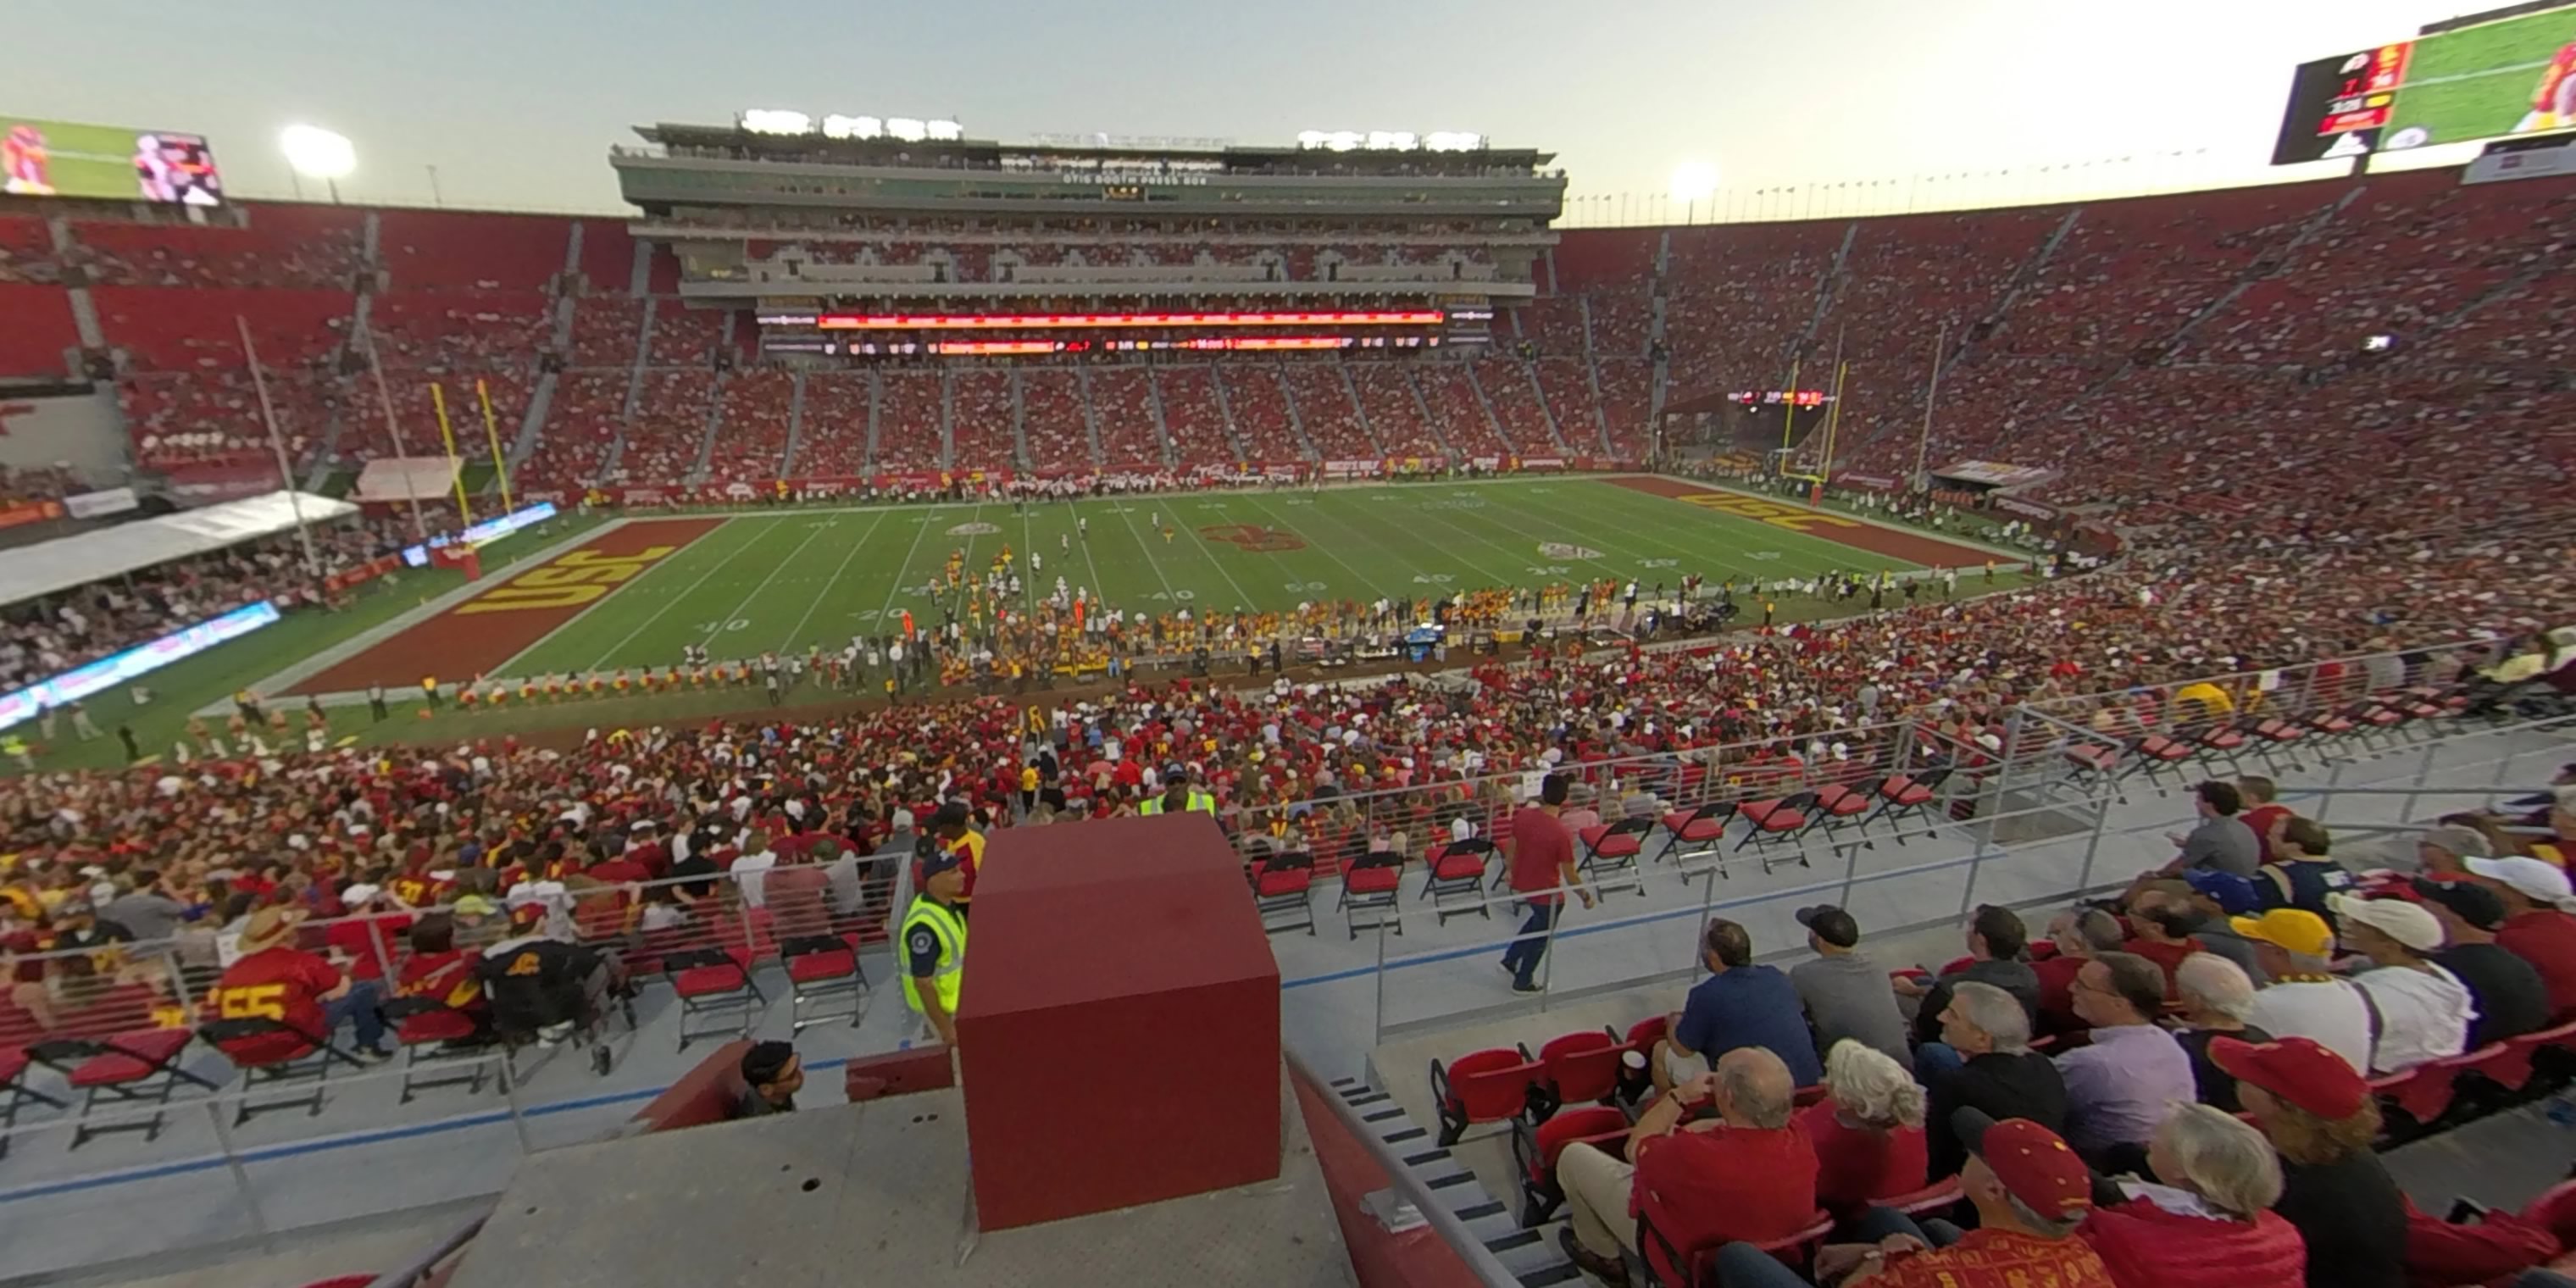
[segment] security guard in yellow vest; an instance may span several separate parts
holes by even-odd
[[[962,989],[962,968],[966,950],[967,922],[957,911],[965,880],[963,854],[932,847],[918,859],[923,883],[906,913],[898,937],[904,956],[904,996],[912,1014],[912,1037],[935,1037],[953,1048],[957,1043],[955,1020]]]
[[[32,772],[35,768],[29,745],[22,737],[13,734],[0,737],[0,755],[4,755],[24,771]]]
[[[1164,775],[1164,794],[1140,803],[1139,813],[1148,816],[1172,812],[1200,812],[1212,815],[1217,812],[1212,794],[1192,788],[1187,769],[1175,764]]]

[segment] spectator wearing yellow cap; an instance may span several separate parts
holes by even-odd
[[[2308,1037],[2345,1058],[2357,1072],[2367,1068],[2372,1047],[2370,1018],[2358,988],[2327,973],[2328,961],[2334,949],[2334,936],[2323,917],[2302,909],[2278,908],[2256,917],[2235,917],[2230,925],[2255,944],[2257,956],[2271,983],[2257,991],[2244,1018],[2247,1024],[2278,1038]]]

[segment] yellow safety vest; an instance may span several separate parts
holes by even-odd
[[[916,927],[935,935],[941,953],[930,983],[946,1014],[956,1016],[962,988],[962,961],[966,946],[967,924],[954,910],[925,895],[915,896],[897,936],[905,960],[899,963],[906,1002],[915,1013],[926,1013],[918,989],[919,983],[910,972],[910,944]]]
[[[1193,790],[1188,793],[1185,811],[1213,814],[1216,812],[1213,797],[1210,793]],[[1138,809],[1142,815],[1157,815],[1165,812],[1165,797],[1157,796],[1146,800]]]
[[[20,737],[10,736],[0,740],[0,752],[13,757],[24,754],[27,749],[27,745]]]

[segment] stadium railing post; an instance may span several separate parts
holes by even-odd
[[[534,1154],[535,1150],[522,1105],[519,1083],[510,1061],[504,1058],[494,1057],[498,1080],[523,1157]]]
[[[1715,883],[1718,879],[1718,865],[1713,863],[1703,877],[1703,893],[1698,920],[1694,924],[1693,931],[1681,968],[1687,971],[1699,964],[1699,946],[1713,908]]]
[[[230,1129],[225,1120],[225,1104],[220,1096],[210,1098],[203,1102],[220,1149],[229,1171],[250,1215],[255,1233],[265,1248],[271,1245],[272,1231],[246,1169],[239,1155]]]
[[[369,946],[380,970],[379,1007],[395,995],[398,975],[380,928],[391,914],[376,914],[369,917]]]
[[[2430,779],[2442,741],[2437,737],[2426,741],[2414,775],[2412,786],[2419,788],[2425,787]],[[2400,826],[2411,825],[2414,821],[2417,803],[2421,796],[2411,795],[2404,798],[2398,822]]]
[[[1565,922],[1567,913],[1573,905],[1573,893],[1560,876],[1556,915],[1550,918],[1543,942],[1541,990],[1539,1005],[1542,1013],[1549,1009],[1553,990],[1553,972],[1556,961],[1553,945],[1558,929]]]
[[[2340,780],[2349,761],[2337,758],[2328,765],[2329,774],[2325,793],[2317,803],[2314,819],[2321,824],[2326,822],[2337,794],[2334,789],[2340,786]]]
[[[1376,949],[1376,967],[1373,975],[1375,986],[1375,1013],[1372,1046],[1382,1045],[1384,1041],[1387,979],[1386,949],[1387,945],[1386,918],[1381,914],[1375,927]]]

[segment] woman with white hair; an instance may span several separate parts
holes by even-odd
[[[2282,1196],[2284,1184],[2279,1157],[2261,1132],[2214,1106],[2181,1105],[2161,1124],[2148,1149],[2149,1164],[2159,1183],[2128,1179],[2096,1183],[2096,1209],[2077,1233],[2107,1264],[2116,1288],[2239,1288],[2243,1285],[2289,1285],[2304,1281],[2306,1252],[2299,1230],[2270,1209]]]
[[[1848,1037],[1834,1044],[1825,1062],[1826,1098],[1798,1112],[1797,1119],[1813,1144],[1818,1162],[1817,1205],[1839,1218],[1854,1215],[1871,1204],[1910,1193],[1925,1186],[1928,1163],[1925,1092],[1899,1063],[1884,1053]]]
[[[2191,954],[2176,967],[2175,980],[2183,1012],[2174,1036],[2190,1057],[2198,1101],[2233,1114],[2241,1109],[2234,1078],[2210,1060],[2208,1051],[2212,1038],[2224,1036],[2255,1044],[2273,1041],[2269,1032],[2248,1023],[2256,991],[2249,976],[2232,961],[2208,952]]]

